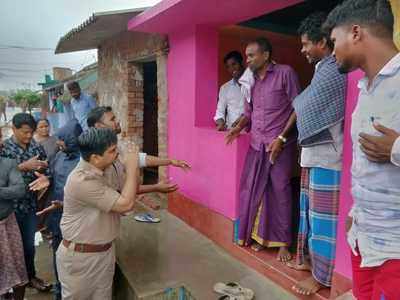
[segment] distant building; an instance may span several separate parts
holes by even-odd
[[[65,85],[70,81],[78,81],[82,90],[96,97],[97,93],[97,63],[94,63],[85,67],[79,71],[73,74],[71,69],[67,68],[57,67],[53,67],[53,80],[49,74],[45,75],[45,81],[37,84],[42,87],[42,104],[41,102],[42,117],[45,117],[50,120],[52,133],[54,132],[60,127],[64,125],[67,121],[73,117],[72,109],[69,104],[71,97],[68,90]],[[53,96],[63,95],[60,97],[64,104],[64,113],[56,113],[51,111],[53,106]]]
[[[168,108],[167,81],[166,71],[167,67],[168,44],[165,36],[157,34],[150,34],[128,31],[127,24],[130,19],[143,12],[144,8],[96,13],[81,25],[73,29],[60,39],[56,48],[56,54],[83,50],[98,49],[98,70],[97,91],[99,104],[111,106],[121,123],[122,130],[128,136],[134,138],[137,143],[146,153],[166,157],[167,153],[167,138]],[[161,167],[158,171],[154,169],[145,169],[144,174],[144,182],[150,182],[159,179],[167,180],[166,167]]]

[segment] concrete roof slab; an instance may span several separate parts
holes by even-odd
[[[277,10],[302,2],[304,0],[278,0],[274,1],[264,0],[171,0],[164,0],[156,5],[130,20],[128,26],[129,30],[167,34],[172,32],[176,32],[187,26],[200,25],[208,25],[221,26],[234,24]]]
[[[143,12],[147,8],[138,8],[136,9],[102,12],[94,13],[91,17],[75,28],[74,28],[61,38],[58,43],[55,52],[56,54],[65,53],[84,50],[95,49],[104,41],[118,34],[119,33],[127,30],[127,24],[130,19]]]

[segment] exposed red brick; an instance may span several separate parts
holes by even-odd
[[[158,90],[159,95],[158,99],[159,117],[158,121],[159,147],[159,156],[167,156],[167,120],[168,106],[166,76],[167,51],[162,51],[168,44],[164,38],[158,35],[135,32],[136,33],[126,31],[112,38],[107,40],[100,45],[98,51],[98,94],[101,105],[111,105],[120,122],[123,130],[128,136],[136,138],[141,147],[143,143],[143,111],[144,107],[143,90],[143,85],[141,64],[136,62],[144,57],[152,55],[156,56],[158,70],[157,74]],[[164,179],[167,178],[166,168],[159,168],[160,178]]]

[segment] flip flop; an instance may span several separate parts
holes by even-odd
[[[248,300],[245,298],[246,297],[242,295],[238,296],[224,295],[220,297],[219,296],[218,300]]]
[[[251,249],[256,252],[258,252],[265,249],[265,246],[258,244],[253,244],[252,246],[251,244]]]
[[[142,213],[144,214],[139,214],[135,216],[134,217],[135,220],[139,222],[150,223],[160,223],[160,218],[155,217],[149,213]]]
[[[245,288],[244,288],[237,283],[234,282],[222,283],[219,282],[214,285],[214,291],[218,293],[226,296],[235,297],[239,300],[243,299],[244,300],[252,300],[254,297],[254,293],[251,289]],[[229,299],[231,298],[226,298]]]

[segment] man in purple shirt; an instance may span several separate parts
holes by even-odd
[[[272,46],[266,38],[260,38],[248,44],[246,51],[248,65],[255,77],[255,82],[251,92],[251,100],[245,104],[245,112],[236,127],[232,128],[227,135],[226,140],[228,144],[238,137],[241,131],[246,127],[251,133],[251,144],[246,159],[240,184],[239,205],[239,229],[238,244],[246,246],[252,244],[253,250],[258,251],[266,247],[279,247],[278,260],[285,262],[291,259],[291,255],[288,249],[292,241],[291,227],[292,209],[292,198],[291,177],[296,161],[296,132],[294,128],[296,120],[291,101],[300,93],[300,87],[297,75],[290,66],[277,64],[272,61]]]

